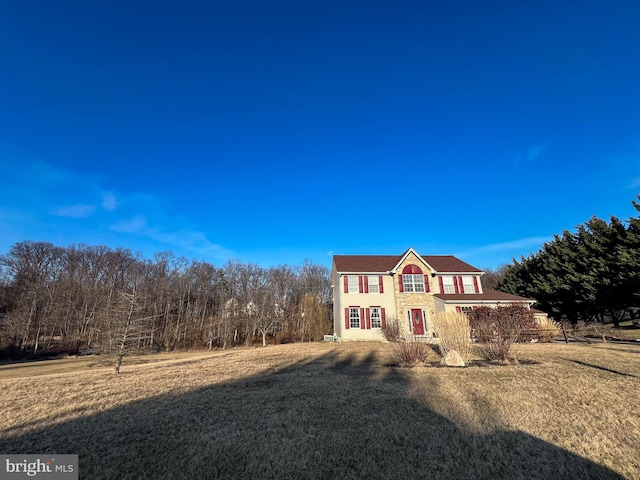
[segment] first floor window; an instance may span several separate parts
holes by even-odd
[[[356,307],[352,307],[350,308],[349,309],[349,322],[350,328],[360,328],[360,308]]]
[[[382,323],[381,308],[379,307],[372,307],[370,310],[371,328],[382,328]]]
[[[462,313],[466,314],[471,312],[473,309],[473,307],[469,307],[467,306],[465,307],[461,307],[461,313]]]

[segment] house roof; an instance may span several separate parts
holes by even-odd
[[[465,273],[481,273],[483,271],[472,266],[452,255],[441,255],[437,256],[421,256],[436,272]]]
[[[499,291],[485,288],[482,294],[445,294],[435,293],[434,296],[442,300],[450,302],[464,301],[475,302],[490,301],[494,302],[498,301],[507,301],[512,302],[516,301],[523,302],[533,302],[533,300],[528,298]]]
[[[400,255],[334,255],[333,258],[335,267],[338,272],[386,272],[393,269],[400,259]]]
[[[365,273],[374,272],[388,272],[394,269],[405,254],[401,255],[334,255],[333,259],[336,271],[341,272]],[[482,271],[451,255],[422,255],[421,258],[437,272],[456,273],[482,273]]]

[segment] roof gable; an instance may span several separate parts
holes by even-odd
[[[414,257],[428,269],[433,270],[425,261],[423,257],[418,254],[413,248],[410,248],[402,254],[399,258],[397,262],[392,271],[395,273],[400,267],[401,265],[405,263],[406,259],[413,254]]]

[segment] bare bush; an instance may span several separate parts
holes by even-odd
[[[434,328],[439,341],[440,351],[443,357],[450,351],[454,350],[458,352],[465,362],[469,360],[471,353],[471,329],[467,315],[456,312],[442,312],[435,315],[434,322]]]
[[[394,316],[388,316],[385,323],[382,326],[382,331],[384,336],[387,341],[392,342],[398,342],[400,339],[400,329],[398,319]]]
[[[513,343],[528,340],[536,329],[535,320],[532,312],[523,305],[512,305],[503,307],[492,308],[488,307],[479,307],[467,313],[474,337],[482,344],[484,353],[488,359],[508,363],[511,357],[510,352]]]
[[[398,341],[391,343],[391,351],[394,357],[401,366],[411,367],[425,365],[433,361],[438,361],[437,355],[433,350],[429,344],[423,341],[413,340],[408,340],[406,341]]]

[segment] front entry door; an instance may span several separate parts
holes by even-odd
[[[422,313],[422,310],[418,309],[411,309],[412,326],[414,335],[424,335],[424,321]]]

